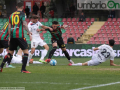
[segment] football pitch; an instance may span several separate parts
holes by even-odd
[[[36,64],[37,65],[30,64],[30,66],[26,67],[28,68],[26,69],[33,73],[29,73],[31,74],[20,73],[21,65],[22,64],[12,64],[17,67],[15,68],[4,68],[2,73],[0,73],[0,87],[25,87],[25,90],[120,90],[120,66],[114,67],[116,66],[110,66],[110,62],[109,60],[105,62],[98,66],[68,66],[68,62],[66,58],[55,58],[57,61],[57,65],[55,66],[50,66],[50,64],[44,64],[40,65]],[[80,62],[84,62],[90,60],[90,58],[72,58],[72,60],[76,63]],[[120,60],[119,58],[115,58],[115,61],[113,61],[117,64],[120,64]],[[32,58],[37,61],[40,58]],[[1,60],[0,62],[1,64]]]

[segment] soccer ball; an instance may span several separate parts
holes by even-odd
[[[51,59],[50,64],[52,66],[56,66],[57,62],[55,59]]]

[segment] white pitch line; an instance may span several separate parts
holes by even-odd
[[[90,85],[92,84],[85,83],[81,84],[77,83],[62,83],[50,82],[0,82],[1,83],[20,83],[29,84],[27,83],[31,84],[29,83],[34,84],[51,84],[56,85],[54,84],[59,85],[63,85],[61,84],[66,85],[64,84],[68,85],[72,84],[79,85]]]
[[[94,86],[85,87],[76,89],[71,89],[74,90],[80,90],[93,88],[98,87],[109,86],[110,85],[119,84],[120,82],[112,82],[114,83],[102,84]]]

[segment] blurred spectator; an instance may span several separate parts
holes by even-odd
[[[39,8],[36,3],[35,3],[33,7],[33,12],[36,16],[37,15]]]
[[[108,18],[115,18],[115,11],[113,10],[111,10],[109,16],[108,14]]]
[[[70,34],[70,36],[67,41],[67,44],[75,44],[75,41],[73,37],[72,38],[72,34]]]
[[[54,18],[54,11],[52,9],[49,13],[51,16],[51,18]]]
[[[30,12],[30,8],[29,10],[28,6],[26,6],[25,11],[27,18],[29,18]]]
[[[65,18],[68,18],[70,16],[70,12],[68,7],[65,12]]]
[[[42,3],[42,7],[41,5],[40,10],[42,15],[42,19],[44,17],[44,13],[46,9],[46,6],[45,8],[44,3]]]
[[[72,3],[70,7],[69,7],[71,18],[73,18],[74,17],[75,7]]]
[[[83,12],[82,12],[80,16],[79,21],[83,21],[81,22],[85,21],[85,16]]]

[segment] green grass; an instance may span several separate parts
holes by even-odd
[[[105,84],[115,82],[120,82],[120,68],[119,66],[115,67],[113,66],[109,66],[109,60],[106,62],[98,66],[67,66],[68,62],[66,58],[56,58],[57,61],[57,65],[55,66],[50,66],[49,64],[37,65],[30,64],[30,66],[26,69],[33,73],[29,74],[20,73],[21,65],[22,64],[12,64],[17,67],[15,68],[5,68],[3,69],[3,73],[0,73],[0,87],[25,87],[25,90],[69,90],[74,89],[91,86],[95,86],[101,84]],[[101,87],[92,88],[83,90],[119,90],[120,88],[120,83],[118,84]],[[80,62],[84,62],[90,60],[90,58],[72,58],[72,59],[75,63]],[[116,64],[120,64],[120,62],[119,58],[116,58],[115,61]],[[39,60],[39,58],[34,58],[34,60]]]

